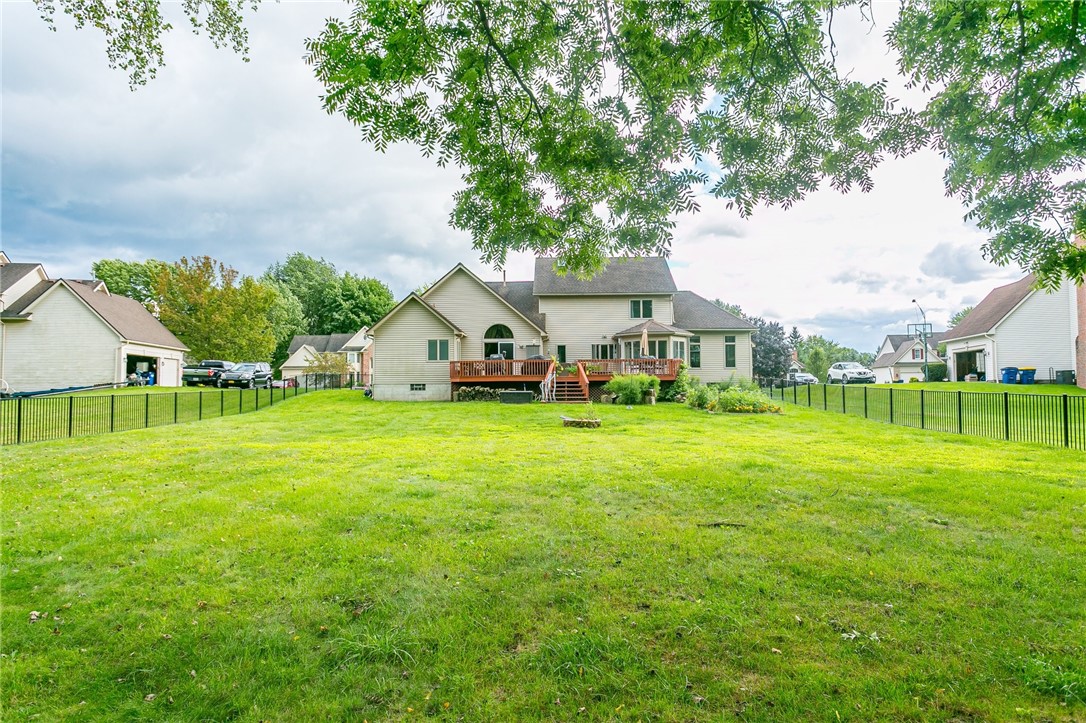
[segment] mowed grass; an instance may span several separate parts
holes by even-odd
[[[1086,454],[913,430],[788,405],[783,415],[710,415],[675,405],[597,408],[602,429],[563,429],[558,415],[578,413],[577,407],[374,403],[357,392],[321,392],[255,413],[195,424],[4,448],[2,659],[3,720],[407,720],[423,715],[446,720],[1080,720],[1086,715]]]
[[[1086,389],[1074,385],[1058,384],[1035,384],[1029,385],[1013,384],[950,382],[929,382],[927,383],[888,384],[878,384],[868,385],[872,388],[892,388],[902,390],[953,391],[988,393],[999,393],[1006,392],[1018,394],[1029,394],[1086,396]]]

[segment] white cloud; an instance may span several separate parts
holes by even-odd
[[[148,86],[130,92],[124,72],[108,70],[99,36],[92,30],[76,31],[60,16],[57,33],[48,32],[32,4],[3,3],[3,233],[5,249],[14,259],[44,261],[53,276],[88,276],[93,259],[212,255],[247,273],[257,273],[295,250],[330,260],[340,269],[383,278],[398,296],[439,277],[460,260],[486,279],[501,275],[480,262],[468,236],[447,226],[453,193],[461,186],[457,169],[441,169],[412,147],[396,146],[383,155],[364,145],[357,130],[342,117],[326,115],[319,103],[322,87],[302,61],[304,38],[318,34],[326,17],[346,11],[339,2],[266,4],[251,19],[251,63],[190,34],[181,21],[166,42],[167,66]],[[792,209],[759,208],[752,219],[742,219],[717,199],[702,198],[702,214],[677,218],[672,267],[679,285],[710,298],[718,297],[808,333],[823,333],[858,349],[871,349],[888,333],[915,319],[910,299],[918,298],[931,319],[942,319],[1016,274],[983,262],[979,250],[985,236],[962,220],[964,209],[942,191],[943,160],[931,151],[888,161],[876,171],[873,193],[818,191]],[[835,21],[841,64],[860,80],[893,75],[895,62],[880,39],[894,8],[878,3],[879,26],[873,30],[855,15]],[[512,253],[506,266],[509,280],[532,278],[532,258]],[[916,105],[919,96],[893,77],[890,92]]]

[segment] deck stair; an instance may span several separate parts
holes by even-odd
[[[555,380],[554,391],[554,401],[560,403],[582,403],[588,401],[588,395],[586,391],[582,386],[579,379],[573,376],[560,377]]]

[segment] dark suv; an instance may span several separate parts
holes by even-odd
[[[269,364],[264,362],[242,362],[223,372],[219,377],[217,386],[226,387],[236,386],[245,388],[264,387],[270,387],[272,372]]]

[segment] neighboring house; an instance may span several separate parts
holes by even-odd
[[[110,293],[104,282],[90,280],[50,279],[41,264],[12,262],[0,251],[0,377],[15,391],[31,391],[122,382],[133,371],[152,371],[155,375],[155,383],[164,386],[180,386],[185,346],[136,300]]]
[[[570,377],[565,383],[578,385],[582,398],[594,395],[613,374],[645,372],[673,381],[681,361],[690,365],[690,374],[708,382],[752,377],[752,325],[690,291],[678,291],[665,258],[611,259],[605,269],[588,281],[556,273],[553,258],[537,258],[533,281],[484,282],[460,263],[423,293],[409,295],[373,326],[373,392],[376,399],[419,400],[449,400],[457,387],[481,385],[536,389],[548,372],[551,357],[564,364]]]
[[[884,383],[918,381],[925,381],[925,365],[939,364],[945,362],[938,354],[937,347],[945,333],[937,332],[929,337],[926,352],[924,343],[916,336],[899,334],[886,336],[871,367],[875,375],[876,383]]]
[[[1000,369],[1008,367],[1035,367],[1037,381],[1054,381],[1058,372],[1076,369],[1076,335],[1079,323],[1075,286],[1066,280],[1052,293],[1033,288],[1034,278],[1032,274],[1016,282],[994,289],[956,326],[948,331],[943,338],[948,359],[948,376],[953,381],[963,381],[968,374],[977,374],[981,380],[996,381],[1000,379]]]
[[[372,340],[368,333],[368,328],[364,327],[354,334],[313,335],[298,335],[293,338],[288,349],[288,357],[280,368],[283,379],[292,378],[306,374],[312,360],[316,359],[318,354],[329,353],[342,355],[345,359],[348,371],[356,376],[364,384],[370,384],[370,347]]]

